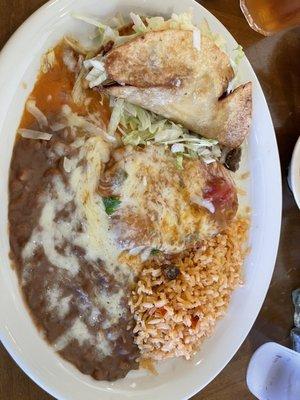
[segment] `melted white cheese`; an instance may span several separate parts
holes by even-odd
[[[119,252],[109,231],[109,220],[104,208],[102,198],[95,192],[99,179],[103,162],[107,161],[109,149],[106,143],[99,137],[94,137],[87,140],[82,148],[76,160],[72,158],[73,165],[76,161],[76,167],[70,174],[70,187],[66,187],[61,177],[55,177],[52,182],[52,187],[43,199],[44,203],[39,221],[39,226],[35,228],[30,239],[24,248],[22,254],[24,261],[28,260],[34,253],[37,247],[42,246],[46,256],[53,265],[66,270],[72,275],[76,275],[79,270],[78,260],[72,253],[68,244],[80,246],[85,250],[87,259],[94,261],[101,259],[112,268],[116,265]],[[55,216],[66,208],[72,200],[75,204],[75,210],[72,214],[71,219],[55,221]],[[65,251],[62,255],[57,250],[64,240],[67,244]],[[77,165],[82,159],[86,160],[87,166]],[[82,223],[82,232],[77,232],[77,227]]]
[[[72,340],[76,339],[80,345],[83,345],[85,342],[93,345],[100,351],[103,356],[111,355],[111,347],[104,335],[99,332],[99,334],[96,338],[91,334],[83,321],[79,318],[77,318],[70,329],[64,334],[59,337],[54,344],[55,351],[60,351],[64,349]]]
[[[48,310],[51,311],[56,312],[59,318],[62,319],[67,315],[70,309],[70,302],[72,298],[72,295],[64,297],[60,296],[62,295],[61,291],[57,285],[53,287],[48,289],[46,295],[46,300],[48,304]]]
[[[217,228],[213,218],[204,209],[195,209],[190,197],[194,194],[202,195],[203,181],[199,165],[188,164],[183,172],[177,169],[172,154],[168,153],[162,146],[148,146],[142,151],[133,151],[124,156],[124,162],[122,166],[127,173],[127,177],[120,189],[120,197],[121,203],[116,213],[119,217],[118,224],[113,226],[114,232],[124,250],[129,250],[131,255],[142,254],[142,260],[146,260],[149,254],[149,248],[156,248],[165,252],[178,252],[184,250],[189,243],[214,234]],[[181,182],[184,181],[184,188]]]
[[[31,259],[37,249],[41,247],[51,264],[59,269],[66,271],[72,278],[79,272],[80,266],[78,259],[72,252],[72,246],[80,246],[85,252],[85,259],[97,267],[100,259],[108,272],[120,279],[127,278],[130,273],[128,267],[119,268],[118,257],[120,252],[109,229],[109,218],[105,211],[102,199],[96,192],[103,165],[109,158],[109,146],[99,135],[88,139],[83,143],[78,140],[74,143],[80,147],[79,155],[69,160],[72,165],[69,174],[69,184],[65,185],[61,177],[57,176],[53,178],[51,187],[44,195],[42,202],[42,209],[38,225],[33,231],[30,239],[23,249],[22,255],[25,266],[23,278],[24,284],[30,277]],[[82,315],[88,318],[91,324],[97,323],[100,312],[98,308],[105,308],[107,313],[106,328],[118,322],[124,311],[120,303],[124,293],[121,289],[115,293],[111,294],[102,289],[93,300],[96,304],[87,303],[83,300],[77,304]],[[90,334],[86,325],[81,319],[77,319],[72,326],[55,344],[56,350],[62,350],[71,340],[76,339],[81,344],[87,341],[97,347],[101,354],[106,355],[111,352],[109,341],[103,337],[96,339]],[[58,288],[47,293],[48,309],[54,312],[62,319],[68,313],[71,296],[62,299]],[[69,218],[55,218],[59,212],[66,211],[70,205],[73,201],[75,206]],[[82,227],[78,232],[78,226]]]

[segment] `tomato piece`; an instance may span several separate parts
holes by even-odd
[[[233,191],[232,187],[228,181],[223,178],[219,177],[215,177],[209,181],[208,180],[207,186],[204,190],[203,194],[203,198],[212,202],[215,208],[223,208],[227,204],[232,201],[233,197]]]
[[[167,312],[167,310],[163,307],[162,307],[156,310],[157,315],[158,314],[162,317],[164,317]]]
[[[194,329],[195,329],[197,324],[199,320],[199,317],[197,316],[193,316],[192,319],[192,323],[191,328]]]

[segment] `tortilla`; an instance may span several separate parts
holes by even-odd
[[[147,33],[136,38],[130,42],[113,49],[106,55],[105,63],[108,79],[115,81],[119,85],[114,85],[104,88],[105,92],[111,95],[125,99],[130,102],[161,115],[205,137],[218,139],[221,144],[231,148],[237,147],[241,144],[248,133],[251,119],[252,88],[250,82],[237,88],[229,96],[222,97],[234,75],[229,58],[209,37],[202,36],[200,51],[193,46],[193,32],[185,30],[166,30]]]
[[[118,153],[118,161],[110,166],[105,170],[100,183],[99,189],[102,196],[112,196],[118,198],[120,203],[117,209],[111,216],[111,228],[120,246],[124,250],[155,248],[168,253],[176,253],[183,250],[199,241],[216,234],[230,223],[236,214],[238,206],[237,194],[235,186],[228,171],[219,163],[206,164],[198,159],[184,159],[182,169],[177,168],[173,154],[162,146],[147,146],[143,148],[125,148]]]

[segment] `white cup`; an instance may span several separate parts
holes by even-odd
[[[247,372],[247,384],[250,391],[259,400],[300,400],[300,354],[290,349],[273,342],[269,342],[259,347],[253,355],[250,361]]]
[[[294,197],[299,209],[300,209],[300,137],[299,137],[294,149],[290,166],[289,168],[288,181],[291,190],[292,190]]]

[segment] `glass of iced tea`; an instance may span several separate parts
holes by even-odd
[[[240,7],[250,26],[255,30],[264,35],[270,35],[272,34],[290,27],[294,27],[300,24],[300,0],[240,0]]]

